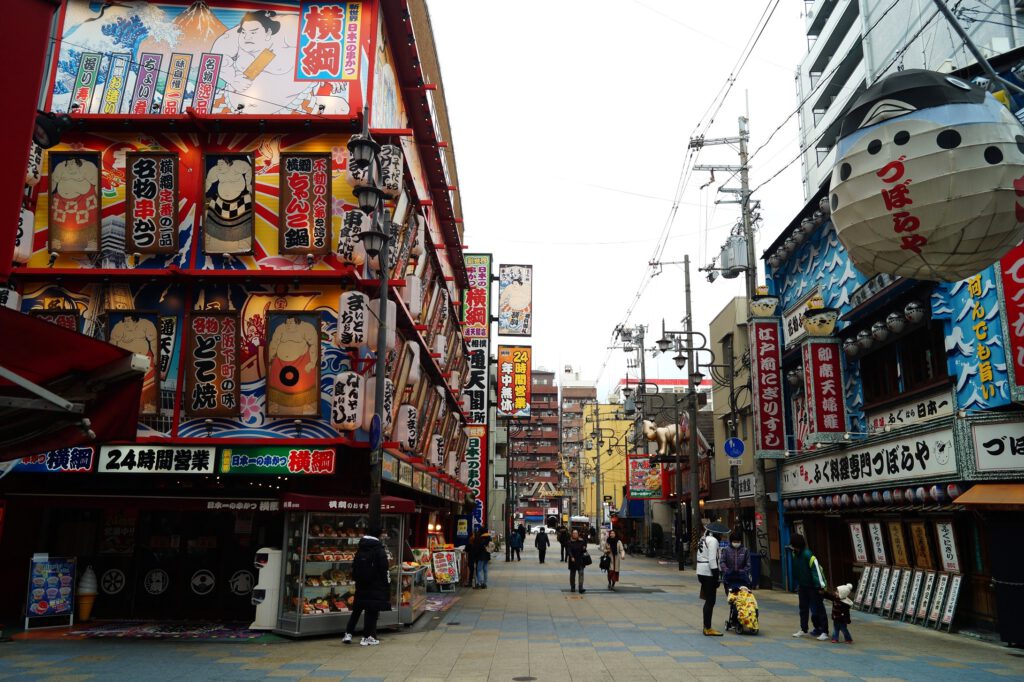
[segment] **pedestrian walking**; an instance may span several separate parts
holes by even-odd
[[[615,585],[619,579],[619,573],[621,566],[621,561],[625,555],[625,549],[624,544],[617,536],[616,531],[613,529],[608,532],[607,537],[601,548],[605,556],[608,557],[608,588],[611,592],[615,590]]]
[[[828,641],[828,623],[821,593],[826,587],[826,583],[821,565],[808,547],[804,536],[800,534],[793,534],[789,548],[793,555],[793,576],[798,588],[800,630],[794,633],[793,637],[802,637],[808,634],[808,614],[814,629],[809,634],[821,641]]]
[[[556,538],[561,548],[560,562],[563,562],[567,561],[567,548],[570,537],[568,530],[565,525],[560,525],[557,530],[556,534]]]
[[[730,533],[728,545],[720,551],[720,568],[727,599],[729,595],[738,592],[741,587],[751,588],[750,561],[750,550],[743,546],[741,529],[737,528]],[[738,613],[733,599],[730,603],[730,614],[726,624],[726,630],[736,627]]]
[[[489,560],[494,547],[491,536],[486,528],[481,527],[474,543],[471,551],[474,555],[474,559],[476,567],[476,584],[474,589],[487,589]]]
[[[527,535],[527,530],[525,526],[521,522],[516,530],[520,537],[523,543],[525,543],[525,539]]]
[[[474,549],[475,542],[478,536],[477,532],[473,531],[470,535],[465,547],[465,551],[467,559],[468,575],[465,585],[467,587],[474,587],[476,583],[475,579],[476,575],[476,553]]]
[[[539,559],[539,564],[544,564],[546,552],[550,542],[546,528],[543,528],[537,535],[535,542],[535,546],[538,551]]]
[[[355,592],[351,612],[342,642],[350,645],[359,618],[365,614],[364,623],[364,635],[360,642],[360,646],[375,646],[381,644],[377,638],[377,622],[380,611],[391,610],[389,564],[387,554],[379,538],[380,530],[372,529],[370,533],[361,537],[352,565],[352,574],[355,584]]]
[[[840,631],[844,636],[844,640],[848,645],[853,643],[848,627],[851,622],[851,608],[854,602],[848,597],[853,589],[853,585],[849,583],[838,587],[834,593],[827,590],[823,592],[824,598],[829,599],[833,604],[832,612],[833,626],[833,632],[831,638],[831,643],[838,643]]]
[[[585,567],[591,563],[592,559],[586,549],[587,542],[581,538],[578,530],[573,530],[567,544],[568,564],[570,576],[570,584],[571,592],[576,592],[577,586],[577,574],[578,576],[579,593],[584,595],[584,573]]]
[[[703,635],[708,636],[722,636],[722,632],[715,630],[712,626],[713,611],[717,600],[717,591],[721,575],[719,563],[719,542],[715,535],[728,533],[729,529],[723,524],[715,522],[705,525],[705,533],[698,543],[697,560],[697,575],[701,586],[700,598],[704,600],[703,615]]]
[[[511,560],[521,561],[521,554],[524,544],[524,538],[518,531],[513,533],[509,539],[509,545],[512,553],[510,554]]]

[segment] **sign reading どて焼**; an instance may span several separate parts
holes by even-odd
[[[781,354],[779,324],[776,318],[753,318],[750,324],[751,334],[753,389],[755,409],[755,458],[781,458],[785,456],[785,430],[783,398],[781,380]]]
[[[240,365],[238,360],[239,332],[239,316],[238,312],[214,311],[193,311],[189,319],[188,351],[186,356],[184,400],[186,412],[193,417],[223,417],[238,416],[240,408]]]

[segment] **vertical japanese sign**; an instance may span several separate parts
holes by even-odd
[[[238,415],[240,406],[240,365],[238,361],[239,333],[239,316],[237,312],[206,311],[193,311],[190,317],[188,347],[186,359],[184,399],[187,413],[193,417],[229,417]]]
[[[73,90],[69,111],[73,113],[89,113],[90,105],[100,69],[102,55],[100,53],[86,52],[81,54],[78,70]]]
[[[301,6],[295,81],[350,81],[359,79],[360,58],[359,53],[360,32],[363,10],[363,2],[304,2]]]
[[[185,54],[173,53],[170,59],[162,103],[162,114],[179,114],[183,112],[186,105],[184,97],[190,70],[192,58],[192,54]]]
[[[1024,401],[1024,244],[1020,244],[1006,254],[1000,262],[1001,281],[1002,289],[1000,293],[1005,307],[1004,328],[1005,352],[1009,355],[1007,364],[1011,367],[1013,381],[1009,382],[1012,399],[1017,402]]]
[[[521,346],[498,346],[497,354],[498,370],[498,404],[497,411],[500,416],[511,418],[530,418],[532,348]]]
[[[125,93],[125,82],[131,59],[131,53],[116,53],[111,55],[100,107],[100,113],[107,114],[119,114]]]
[[[207,114],[212,111],[223,55],[210,53],[202,53],[199,62],[193,107],[198,114]]]
[[[1012,335],[1024,322],[1020,317],[1013,317],[1012,310],[1017,303],[1006,297],[1008,335],[1011,342],[1004,344],[1004,330],[997,284],[999,276],[995,266],[990,266],[974,276],[949,285],[948,301],[937,311],[933,310],[933,316],[949,316],[949,327],[946,346],[951,375],[957,377],[956,387],[957,406],[962,409],[992,409],[1010,404],[1010,396],[1007,364],[1020,358],[1006,358],[1006,352],[1013,352]]]
[[[468,424],[486,424],[488,415],[487,408],[489,341],[490,333],[490,302],[491,254],[467,254],[465,260],[469,284],[465,292],[463,307],[464,326],[463,333],[469,347],[469,375],[463,398],[463,407],[468,417]]]
[[[331,203],[329,199],[331,174],[329,154],[281,155],[280,189],[281,197],[280,205],[279,246],[281,254],[307,254],[326,255],[330,250]]]
[[[532,265],[500,265],[499,270],[499,295],[498,334],[504,336],[532,336]]]
[[[810,443],[821,442],[837,442],[842,440],[847,430],[839,340],[831,337],[808,337],[802,343],[802,354],[806,396],[810,430],[807,439]]]
[[[177,227],[178,183],[177,173],[178,159],[177,154],[127,152],[126,157],[126,227],[125,231],[126,249],[127,253],[175,253],[178,249]]]
[[[473,524],[475,530],[487,524],[486,513],[486,500],[487,486],[486,469],[487,451],[486,426],[466,426],[467,440],[465,463],[466,474],[463,482],[474,495]]]
[[[142,53],[139,62],[138,71],[128,113],[135,114],[149,114],[155,96],[157,80],[163,58],[163,54]]]
[[[779,324],[776,318],[751,318],[752,371],[755,424],[755,458],[785,458],[785,432],[783,398],[781,385],[781,357]]]

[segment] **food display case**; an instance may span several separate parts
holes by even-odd
[[[355,593],[352,566],[359,541],[368,531],[367,501],[295,495],[284,497],[283,507],[286,512],[284,548],[281,574],[281,603],[275,632],[289,636],[305,636],[342,632],[347,625]],[[387,511],[397,511],[395,502],[408,503],[410,510],[415,506],[411,501],[385,497],[381,539],[388,557],[391,586],[391,611],[381,611],[378,623],[381,627],[395,626],[413,621],[402,619],[401,600],[405,575],[400,570],[401,547],[400,540],[404,535],[404,515]],[[415,592],[415,580],[410,580],[410,595]],[[410,600],[410,611],[415,601]]]
[[[401,575],[401,599],[399,613],[399,619],[404,624],[412,623],[425,612],[427,597],[427,582],[426,578],[427,566],[423,565],[415,566],[403,564]]]

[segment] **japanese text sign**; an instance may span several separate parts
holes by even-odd
[[[1006,330],[1004,348],[1013,371],[1014,380],[1011,384],[1012,397],[1016,401],[1024,401],[1024,243],[1014,248],[1004,256],[1000,263],[1003,302],[1005,306],[1005,316],[1004,325]]]
[[[357,80],[359,76],[360,59],[359,48],[362,17],[364,10],[364,2],[331,2],[303,2],[301,8],[295,81],[320,81]]]
[[[936,393],[925,396],[881,410],[867,412],[868,432],[873,434],[884,432],[887,427],[896,428],[917,424],[935,419],[952,416],[954,409],[954,402],[948,388]]]
[[[180,53],[173,53],[170,57],[162,102],[162,114],[179,114],[186,108],[185,93],[188,81],[192,58],[192,54]]]
[[[498,334],[502,336],[532,336],[532,279],[533,269],[532,265],[500,265],[499,270],[499,289]]]
[[[331,200],[330,196],[331,164],[330,154],[281,155],[280,174],[279,246],[281,254],[309,254],[324,255],[330,252],[331,242]]]
[[[168,444],[162,444],[157,446],[141,445],[129,445],[103,446],[100,451],[100,459],[97,470],[101,473],[172,474],[216,474],[216,462],[215,449],[211,447],[198,447]]]
[[[935,523],[938,539],[938,545],[940,560],[942,566],[942,570],[949,572],[960,572],[960,567],[953,523],[950,521],[939,521]]]
[[[842,439],[847,430],[846,414],[839,340],[831,337],[810,337],[803,340],[802,349],[804,380],[810,429],[806,440],[812,442],[834,442]]]
[[[95,447],[72,447],[70,448],[63,448],[21,458],[13,467],[13,472],[38,473],[86,473],[92,471],[95,457]]]
[[[211,113],[219,77],[223,55],[211,53],[202,53],[198,65],[198,70],[193,107],[198,114],[206,114]]]
[[[125,190],[126,210],[125,240],[127,253],[176,253],[178,249],[178,224],[177,217],[178,195],[178,158],[176,154],[127,152],[126,157],[126,186]]]
[[[335,452],[333,448],[297,447],[268,445],[221,448],[221,474],[272,475],[326,475],[335,473]]]
[[[751,331],[753,392],[755,408],[755,458],[782,458],[785,453],[785,428],[781,368],[780,334],[778,321],[774,318],[752,318],[750,326]]]
[[[660,464],[652,463],[649,455],[627,455],[627,475],[628,497],[632,499],[664,499],[662,480],[662,468]]]
[[[139,59],[139,66],[129,110],[130,114],[149,114],[155,96],[158,78],[163,58],[163,54],[149,53],[142,53]]]
[[[850,522],[849,524],[853,546],[854,560],[859,563],[866,563],[868,560],[863,528],[860,522]]]
[[[102,58],[101,53],[85,52],[80,55],[78,72],[71,95],[72,97],[69,111],[73,113],[90,113],[90,108],[93,92],[96,86]]]
[[[466,254],[465,261],[469,285],[465,292],[464,305],[464,335],[467,339],[476,338],[488,338],[490,331],[490,300],[491,254]]]
[[[1018,471],[1024,470],[1024,423],[1018,422],[972,424],[976,470],[980,473]]]
[[[466,474],[462,482],[469,487],[475,498],[475,503],[473,511],[473,529],[486,525],[486,504],[487,486],[486,479],[487,443],[486,437],[487,433],[485,426],[467,426],[466,431],[468,437],[464,462]]]
[[[120,112],[120,108],[125,94],[126,79],[131,59],[131,53],[115,53],[110,57],[108,70],[100,106],[100,113],[107,114],[115,114]]]
[[[530,414],[532,371],[532,348],[521,346],[499,346],[497,355],[498,369],[498,404],[497,411],[500,416],[514,418],[528,418]]]
[[[994,265],[969,278],[952,284],[943,313],[949,315],[950,331],[946,343],[951,374],[957,378],[957,407],[964,409],[989,409],[1009,404],[1009,397],[1005,349],[1012,346],[1003,342],[1003,330],[1001,309],[997,288],[997,274]],[[1012,333],[1014,322],[1012,316],[1007,321]]]
[[[187,413],[193,417],[215,417],[238,416],[240,407],[239,316],[237,312],[208,311],[193,311],[189,318],[188,352],[186,356],[184,401]]]
[[[797,462],[789,462],[782,467],[782,489],[787,496],[796,493],[815,493],[819,491],[854,487],[869,488],[883,484],[899,483],[922,478],[955,474],[957,470],[952,431],[949,427],[934,432],[879,443],[859,448],[849,448],[841,452],[826,454]]]

